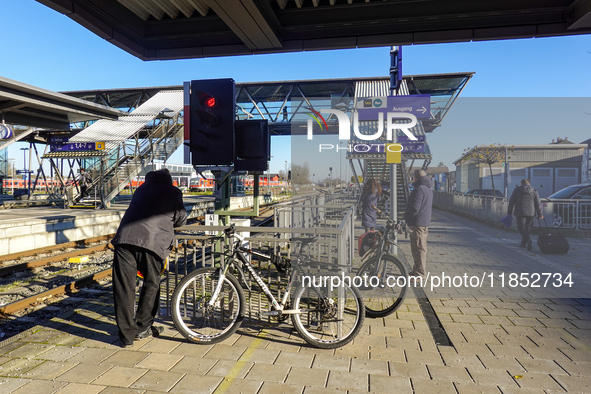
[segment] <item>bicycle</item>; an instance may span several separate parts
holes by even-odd
[[[306,274],[301,264],[306,261],[301,253],[304,248],[317,240],[317,238],[292,238],[291,241],[300,245],[296,260],[290,260],[281,256],[254,251],[244,246],[244,237],[237,234],[233,225],[224,231],[227,238],[236,240],[232,253],[227,255],[228,259],[218,268],[203,268],[192,271],[179,282],[172,296],[172,315],[175,326],[184,337],[192,342],[200,344],[218,343],[228,338],[241,326],[245,313],[245,297],[240,283],[230,271],[231,268],[236,270],[244,282],[244,273],[241,267],[245,267],[271,303],[273,309],[262,315],[276,317],[279,322],[290,316],[295,329],[307,343],[316,347],[328,349],[340,347],[350,342],[359,333],[365,317],[363,300],[357,290],[344,284],[334,289],[328,287],[295,285],[292,278]],[[276,299],[248,260],[249,255],[270,261],[280,271],[292,271],[280,302]],[[293,296],[290,301],[291,291],[295,286]]]
[[[378,240],[371,249],[366,252],[363,256],[363,262],[356,275],[363,278],[365,274],[368,278],[377,277],[379,282],[366,285],[358,288],[364,300],[366,313],[366,317],[376,318],[388,316],[397,310],[402,304],[407,295],[408,289],[406,285],[406,279],[408,276],[408,271],[405,264],[399,257],[388,252],[390,245],[400,247],[390,236],[395,231],[400,233],[404,230],[406,234],[406,227],[400,222],[395,222],[388,218],[386,227],[382,229],[378,230]],[[404,286],[398,286],[397,277],[405,277]]]

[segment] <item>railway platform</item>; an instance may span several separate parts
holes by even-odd
[[[497,229],[445,212],[435,210],[429,232],[428,269],[434,275],[444,272],[459,276],[464,271],[475,277],[477,271],[495,274],[493,278],[529,267],[530,272],[571,274],[576,286],[572,292],[558,288],[537,289],[532,287],[518,293],[507,284],[490,293],[461,287],[431,290],[429,282],[422,288],[415,288],[399,310],[386,318],[366,320],[361,332],[350,345],[334,350],[322,350],[309,347],[288,324],[243,326],[229,339],[219,344],[204,346],[185,342],[169,320],[159,319],[166,329],[160,337],[137,341],[131,349],[118,348],[110,289],[106,288],[98,297],[73,310],[0,343],[0,393],[99,393],[104,394],[147,393],[351,393],[550,394],[591,392],[591,299],[583,293],[591,276],[591,268],[587,264],[591,240],[572,237],[569,255],[549,256],[519,248],[516,234]],[[409,244],[403,237],[399,242],[406,255],[410,256]],[[425,299],[431,307],[432,316],[425,312]]]
[[[122,217],[129,204],[129,199],[114,203],[107,210],[81,209],[65,209],[57,207],[32,207],[0,210],[0,255],[16,253],[27,250],[40,248],[66,242],[82,240],[86,238],[102,236],[115,233]],[[204,215],[208,209],[213,209],[213,198],[209,196],[184,196],[184,202],[190,218],[195,218]]]

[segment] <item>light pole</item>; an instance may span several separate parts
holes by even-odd
[[[14,188],[15,170],[15,163],[16,159],[14,158],[9,158],[8,161],[13,163],[12,164],[11,166],[12,174],[11,189],[11,193],[14,194]]]
[[[340,148],[339,151],[339,183],[342,184],[343,177],[342,170],[342,156]],[[339,145],[339,147],[343,144],[346,142],[340,142]]]
[[[27,182],[28,176],[26,161],[26,151],[30,150],[28,149],[30,148],[21,148],[20,150],[24,151],[23,152],[23,158],[24,170],[24,174],[23,178],[25,182],[25,186],[28,190]]]
[[[285,164],[285,173],[284,177],[286,182],[286,191],[289,191],[288,173],[288,163],[286,159]]]
[[[270,196],[272,195],[272,191],[270,181],[270,165],[268,165],[267,178],[268,195]],[[274,156],[270,156],[271,160]]]

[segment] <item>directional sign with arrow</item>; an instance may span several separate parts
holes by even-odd
[[[430,95],[412,95],[410,96],[399,96],[377,97],[358,99],[357,103],[357,108],[359,116],[359,120],[363,121],[372,120],[377,120],[380,112],[384,113],[384,120],[387,112],[397,112],[410,113],[421,119],[426,119],[430,117]]]

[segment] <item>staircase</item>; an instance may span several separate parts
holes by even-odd
[[[397,220],[403,220],[409,195],[409,187],[406,166],[406,162],[404,161],[396,166],[397,172],[396,176],[397,192]],[[382,160],[367,160],[367,166],[365,175],[365,179],[373,178],[383,183],[390,183],[390,167],[391,165]]]
[[[100,204],[109,207],[112,200],[137,176],[141,173],[145,166],[156,160],[166,161],[183,142],[183,125],[174,118],[174,121],[162,122],[150,131],[146,130],[147,134],[144,138],[126,141],[119,144],[104,158],[86,171],[91,175],[92,182],[89,186],[87,201],[94,196],[102,196]],[[72,190],[72,199],[76,201],[79,197],[79,191],[75,186]]]

